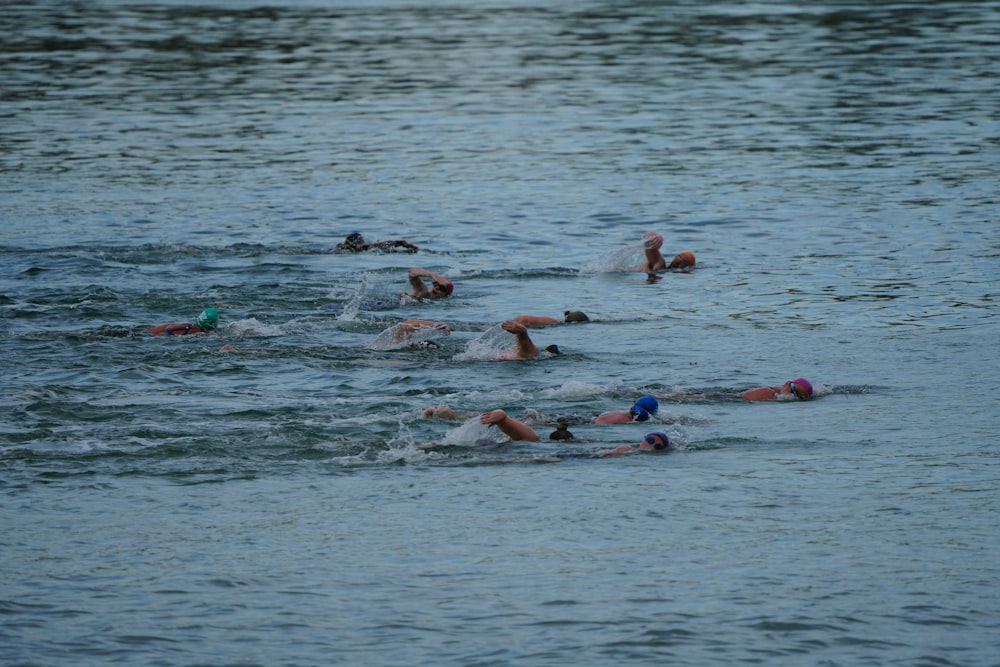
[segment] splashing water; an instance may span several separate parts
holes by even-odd
[[[470,420],[457,427],[448,431],[441,440],[442,445],[457,445],[470,446],[474,445],[485,446],[500,444],[507,441],[507,437],[500,431],[480,423],[477,417]]]
[[[636,258],[644,253],[644,246],[642,242],[636,242],[628,245],[602,257],[599,257],[584,263],[580,268],[580,272],[584,274],[610,273],[636,270],[640,260]]]
[[[355,292],[351,295],[337,319],[344,322],[351,321],[355,321],[362,305],[362,298],[368,290],[369,277],[369,273],[361,273],[361,281]]]
[[[402,324],[397,324],[382,331],[368,347],[372,349],[392,350],[424,346],[435,339],[447,335],[441,329],[431,326],[419,327],[406,337],[398,337]]]
[[[483,334],[467,343],[465,351],[454,356],[454,361],[472,361],[495,360],[516,344],[513,335],[507,332],[498,324],[485,331]]]

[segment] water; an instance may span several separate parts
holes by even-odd
[[[568,2],[54,3],[37,0],[3,7],[0,91],[0,301],[3,342],[0,658],[4,664],[311,665],[561,665],[652,664],[997,665],[998,495],[998,232],[1000,2]],[[494,326],[514,314],[559,315],[568,308],[586,311],[593,322],[531,331],[540,346],[558,343],[562,356],[523,362],[487,362],[504,340]],[[535,426],[543,442],[504,444],[478,423],[423,419],[423,408],[441,403],[471,414],[499,407]],[[820,394],[810,402],[756,404],[683,398],[781,382],[804,374]],[[661,231],[666,252],[695,251],[699,268],[650,283],[637,272],[643,231]],[[372,344],[411,316],[451,323],[438,347],[402,350]],[[426,266],[455,280],[450,300],[400,304],[409,266]],[[220,330],[206,337],[125,337],[164,321],[191,320],[208,305],[220,307]],[[595,426],[589,420],[649,392],[661,398],[657,423]],[[665,456],[592,457],[657,429],[668,433],[679,449]],[[329,254],[353,230],[372,240],[409,239],[419,253]],[[545,437],[565,417],[578,441],[554,444]],[[220,354],[222,344],[266,353]]]

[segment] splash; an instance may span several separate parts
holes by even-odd
[[[616,385],[610,386],[587,383],[576,380],[568,380],[558,387],[544,391],[543,395],[548,398],[575,398],[599,396],[616,389]]]
[[[441,445],[482,446],[488,446],[500,444],[506,442],[507,438],[503,433],[496,429],[480,423],[478,417],[469,420],[457,427],[448,431],[442,439]]]
[[[238,337],[251,336],[278,336],[285,335],[287,332],[278,325],[264,323],[252,317],[227,323],[224,326],[226,334]]]
[[[349,321],[355,321],[360,310],[363,297],[368,290],[369,274],[366,272],[361,274],[361,280],[354,293],[350,295],[342,310],[341,314],[337,317],[338,321],[346,322]]]
[[[636,257],[643,256],[644,246],[641,241],[628,245],[602,257],[597,258],[585,263],[580,267],[580,272],[586,274],[608,273],[630,271],[635,271],[641,261]]]
[[[409,348],[434,346],[433,339],[439,338],[445,335],[444,331],[431,326],[419,327],[408,336],[401,338],[399,334],[402,325],[398,324],[384,330],[367,346],[371,349],[390,350],[405,349]]]
[[[515,345],[514,336],[502,329],[501,325],[497,324],[492,327],[476,338],[468,342],[464,351],[452,357],[456,361],[472,361],[495,360]]]

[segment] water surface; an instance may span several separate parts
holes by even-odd
[[[5,380],[0,446],[4,562],[0,654],[6,664],[215,664],[544,665],[667,664],[996,665],[998,458],[997,186],[1000,169],[997,75],[1000,3],[566,2],[53,3],[36,0],[6,6],[0,37],[0,217],[0,362]],[[563,355],[519,363],[486,360],[504,340],[494,326],[517,313],[558,316],[583,309],[593,322],[532,331],[540,346],[557,343]],[[422,409],[443,403],[470,414],[501,407],[539,430],[542,443],[504,443],[478,423],[424,419]],[[694,251],[698,268],[651,282],[636,267],[644,230],[662,232],[665,252]],[[803,375],[818,387],[816,401],[759,404],[685,396],[730,393]],[[409,317],[448,321],[453,332],[435,348],[381,349],[371,343]],[[221,328],[210,336],[152,339],[133,335],[156,323],[191,319],[210,304],[221,310]],[[456,282],[449,300],[400,303],[409,266],[426,266]],[[662,402],[655,423],[597,427],[589,420],[649,392]],[[350,232],[417,243],[419,253],[329,253]],[[667,456],[592,457],[657,429],[678,446]],[[571,421],[573,444],[546,440],[558,419]],[[224,343],[267,354],[222,354]]]

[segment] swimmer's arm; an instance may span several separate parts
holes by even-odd
[[[423,416],[427,418],[436,418],[446,420],[465,420],[470,418],[470,415],[459,413],[455,411],[448,406],[441,404],[443,405],[428,407],[423,412]]]
[[[519,315],[513,318],[513,321],[521,324],[526,327],[542,327],[560,324],[560,320],[554,318],[543,316],[523,315]]]
[[[445,284],[451,281],[448,278],[423,268],[416,267],[409,269],[408,274],[411,280],[416,277],[421,277],[421,276],[429,278],[434,281]]]
[[[636,449],[632,446],[628,445],[624,445],[613,449],[601,451],[597,455],[600,457],[616,457],[631,453]]]
[[[146,330],[145,333],[157,336],[162,335],[185,335],[191,333],[202,333],[203,330],[188,322],[170,323],[152,327]]]
[[[447,323],[427,320],[411,319],[403,322],[399,324],[394,335],[394,340],[398,341],[410,337],[419,330],[427,328],[433,329],[444,335],[450,335],[451,329]]]
[[[425,277],[435,282],[445,285],[450,283],[449,279],[441,275],[422,268],[415,267],[408,270],[408,279],[414,291],[409,295],[417,299],[422,299],[427,297],[432,293],[420,277]]]
[[[496,427],[513,441],[529,441],[536,442],[540,440],[539,436],[531,427],[524,423],[509,417],[503,410],[495,410],[484,413],[480,416],[480,423]]]
[[[524,325],[514,321],[508,320],[501,324],[502,328],[515,336],[517,343],[518,353],[521,358],[529,358],[537,356],[539,352],[537,347],[531,339]]]
[[[644,241],[644,252],[647,260],[640,265],[639,271],[653,272],[665,270],[666,266],[666,262],[660,250],[663,242],[662,236],[653,232],[646,232],[643,237]]]
[[[419,300],[428,296],[430,292],[421,278],[422,275],[426,275],[425,270],[421,269],[411,268],[408,273],[408,279],[412,288],[412,292],[403,294],[407,295]]]
[[[629,423],[632,421],[632,417],[629,413],[621,411],[615,411],[613,412],[607,412],[597,416],[594,420],[594,424],[614,424]]]
[[[778,388],[774,387],[758,387],[743,392],[739,395],[745,400],[750,401],[763,401],[774,400],[776,397]]]

